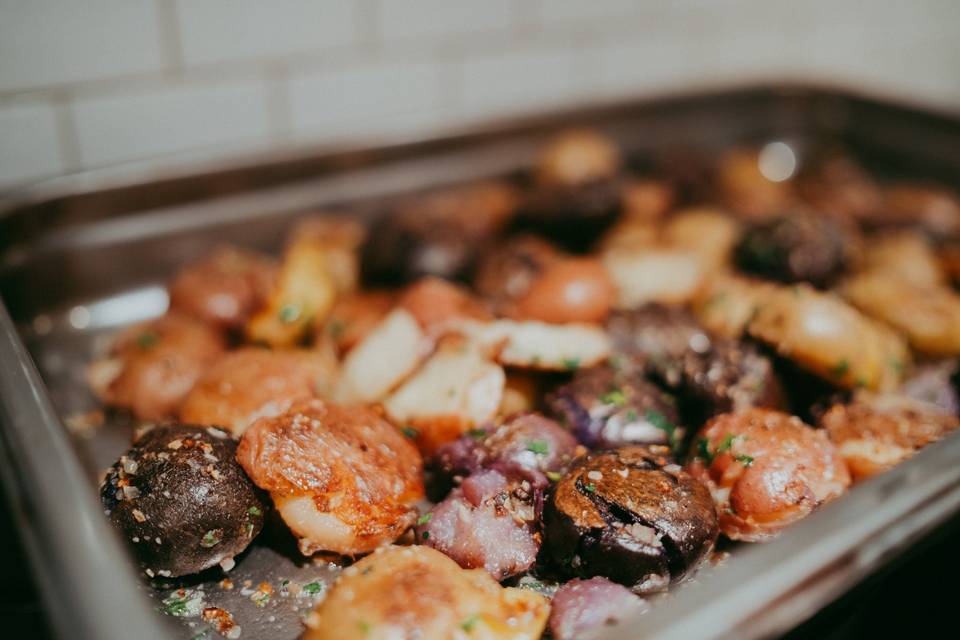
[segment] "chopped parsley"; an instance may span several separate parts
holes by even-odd
[[[580,365],[581,359],[579,358],[567,358],[562,361],[564,368],[570,371],[574,371],[578,369]]]
[[[301,314],[300,305],[289,303],[282,306],[281,307],[278,313],[278,317],[282,322],[287,324],[295,322],[300,318]]]
[[[400,429],[404,436],[410,439],[416,439],[419,435],[418,430],[410,426],[404,426],[400,428]]]
[[[430,531],[424,531],[422,535],[422,539],[424,540],[428,540],[430,535],[429,532]]]
[[[371,630],[369,623],[362,621],[358,621],[357,625],[359,629],[363,634],[368,635]]]
[[[712,464],[713,460],[713,453],[710,452],[708,439],[701,436],[697,441],[698,456],[704,459],[708,464]]]
[[[665,432],[671,445],[675,444],[676,430],[676,426],[662,413],[653,409],[648,409],[645,414],[645,417],[648,422],[658,429]]]
[[[147,350],[156,345],[159,341],[159,336],[154,332],[147,331],[140,334],[137,339],[137,344],[140,349]]]
[[[432,514],[433,513],[429,512],[422,515],[417,519],[416,524],[417,526],[421,526],[429,522],[432,518]]]
[[[526,448],[529,451],[539,455],[545,455],[549,453],[549,446],[547,442],[540,440],[534,440],[528,442]]]
[[[549,480],[556,482],[560,480],[562,476],[559,472],[553,471],[546,471],[546,475]]]
[[[303,585],[301,591],[309,595],[316,595],[324,590],[324,584],[318,581],[314,581]]]
[[[210,548],[220,543],[222,540],[223,531],[219,528],[214,530],[210,530],[205,533],[200,542],[200,546],[206,548]]]
[[[733,434],[727,434],[716,449],[715,451],[715,455],[728,451],[731,449],[733,442],[738,436]]]
[[[596,487],[595,483],[591,482],[584,485],[584,489],[589,493],[595,493],[596,491]]]
[[[625,413],[625,417],[627,421],[634,422],[639,420],[639,416],[638,412],[634,409],[630,409]]]
[[[601,402],[621,407],[625,405],[627,401],[626,396],[622,390],[618,388],[615,388],[600,398]]]
[[[256,506],[252,506],[248,508],[247,513],[252,516],[260,516],[262,515],[262,511]]]
[[[487,430],[479,428],[475,428],[467,431],[467,435],[472,438],[476,440],[480,440],[484,439],[487,435]]]
[[[845,358],[838,361],[836,365],[829,371],[830,375],[835,378],[841,378],[847,374],[850,367],[848,362]]]
[[[253,523],[249,522],[248,521],[245,525],[245,531],[246,537],[251,538],[253,537],[254,529],[255,528]]]
[[[162,601],[163,606],[158,609],[167,615],[178,617],[188,617],[196,615],[203,604],[202,600],[202,596],[194,592],[181,589],[173,593]]]
[[[753,463],[754,459],[753,457],[745,454],[738,454],[734,456],[734,459],[742,464],[746,467],[749,467]]]
[[[472,632],[474,628],[479,620],[479,614],[474,614],[468,618],[461,624],[461,628],[468,633]]]

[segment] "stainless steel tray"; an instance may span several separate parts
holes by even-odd
[[[0,219],[0,401],[0,469],[55,628],[63,638],[195,637],[210,627],[196,618],[175,619],[155,612],[168,590],[153,588],[140,580],[125,548],[102,515],[94,493],[100,472],[128,446],[131,425],[110,413],[101,429],[85,430],[78,417],[97,407],[83,380],[83,369],[105,334],[122,325],[162,313],[167,302],[161,284],[179,266],[224,241],[276,251],[290,223],[306,213],[347,210],[359,216],[375,216],[385,198],[426,187],[512,173],[529,166],[540,141],[561,126],[590,125],[609,131],[640,164],[658,150],[681,147],[708,152],[734,143],[786,140],[799,149],[820,138],[847,144],[877,171],[930,177],[960,186],[960,120],[822,88],[755,88],[623,104],[514,122],[453,138],[344,153],[310,153],[176,176],[77,176],[9,195]],[[960,437],[951,437],[890,472],[860,486],[769,544],[734,547],[731,559],[660,601],[651,614],[610,629],[605,638],[766,637],[796,625],[960,509]],[[222,589],[214,572],[187,586],[203,586],[204,601],[232,611],[246,638],[294,638],[300,634],[300,618],[313,599],[296,593],[295,585],[332,579],[337,570],[324,562],[305,561],[284,549],[282,533],[275,533],[241,557],[230,575],[234,589]],[[258,608],[250,594],[264,580],[275,589],[270,601]]]

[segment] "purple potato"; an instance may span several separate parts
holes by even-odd
[[[110,520],[130,543],[137,558],[150,576],[173,577],[196,573],[229,559],[242,552],[261,530],[268,507],[267,503],[236,461],[237,444],[226,433],[211,427],[169,425],[156,427],[147,432],[108,471],[100,489],[100,497]]]
[[[544,506],[544,554],[562,574],[572,577],[604,576],[639,593],[660,591],[695,568],[711,551],[719,533],[718,519],[709,490],[670,459],[668,448],[631,446],[590,455],[577,461],[568,473],[559,480]]]
[[[645,612],[650,608],[647,602],[622,586],[599,576],[586,580],[574,579],[561,586],[554,594],[548,626],[555,640],[578,640],[598,631],[602,627]]]
[[[570,428],[580,442],[589,447],[615,447],[630,444],[663,444],[672,446],[682,440],[683,429],[678,427],[679,419],[674,398],[636,373],[621,372],[608,365],[578,371],[572,381],[562,386],[549,395],[546,401],[551,413],[562,424]]]

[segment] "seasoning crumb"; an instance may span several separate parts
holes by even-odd
[[[141,510],[137,509],[132,509],[131,513],[134,518],[138,523],[142,523],[146,521],[147,517]]]

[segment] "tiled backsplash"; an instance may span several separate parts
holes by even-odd
[[[301,145],[336,144],[422,135],[508,115],[601,100],[760,79],[813,80],[847,84],[960,112],[960,0],[688,0],[632,2],[627,0],[258,0],[0,0],[0,186],[12,186],[66,173],[130,163],[167,169],[195,161]]]

